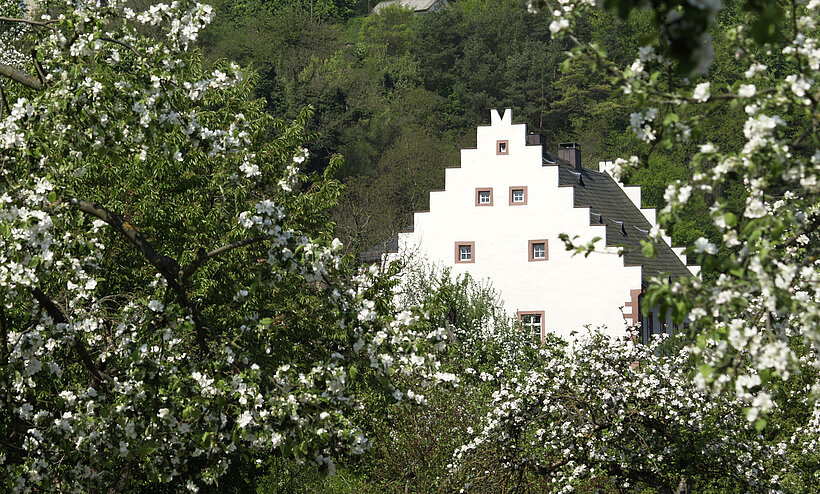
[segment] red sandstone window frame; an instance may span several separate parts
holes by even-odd
[[[541,326],[540,331],[540,337],[541,343],[545,343],[545,311],[517,311],[517,318],[519,326],[523,329],[528,328],[532,328],[532,326],[530,325],[525,326],[522,320],[524,316],[533,316],[535,315],[540,316],[540,322]]]
[[[528,262],[536,262],[545,261],[549,260],[549,254],[548,239],[537,239],[535,240],[529,240],[528,245]],[[544,258],[536,258],[534,255],[534,249],[536,244],[544,244]]]
[[[456,241],[455,244],[455,264],[466,264],[475,262],[475,241]],[[461,247],[470,247],[470,259],[462,260],[461,255]]]
[[[499,155],[509,155],[509,141],[507,140],[497,140],[496,143],[496,154]]]
[[[510,186],[509,189],[509,206],[521,206],[527,204],[528,196],[527,186]],[[516,202],[512,199],[514,199],[514,192],[519,190],[523,191],[523,202]]]
[[[475,206],[493,206],[493,187],[486,187],[482,188],[475,188]],[[480,199],[482,192],[489,192],[489,203],[481,203]]]

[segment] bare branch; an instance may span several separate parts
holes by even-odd
[[[271,237],[268,235],[258,235],[258,236],[241,240],[225,246],[218,248],[206,253],[202,250],[198,252],[194,260],[183,269],[180,272],[180,279],[183,281],[189,277],[203,264],[208,260],[221,254],[232,250],[238,248],[263,241]]]
[[[6,112],[8,108],[8,104],[6,98],[2,85],[0,83],[0,120],[4,117]]]
[[[43,85],[37,78],[3,63],[0,63],[0,75],[4,76],[19,83],[36,90],[43,90]]]
[[[8,362],[9,349],[8,346],[8,331],[6,318],[5,307],[3,303],[0,303],[0,345],[2,345],[2,349],[0,349],[2,352],[2,359],[0,362],[5,366]]]
[[[141,57],[141,55],[135,48],[128,44],[124,42],[105,36],[103,36],[98,39],[105,41],[117,44],[128,49],[134,53],[137,57]]]
[[[57,22],[57,20],[43,21],[37,21],[28,19],[20,18],[15,18],[0,16],[0,21],[25,24],[32,25],[40,27],[46,27],[50,29],[55,29],[50,25]]]
[[[31,55],[35,68],[36,73],[41,85],[44,87],[46,86],[46,78],[45,73],[37,57],[37,53],[35,48],[31,50]]]
[[[67,318],[63,312],[52,299],[45,294],[39,287],[34,287],[32,290],[33,295],[40,305],[56,323],[68,324],[69,322]],[[78,354],[83,364],[97,382],[101,383],[110,379],[109,377],[100,371],[94,363],[83,342],[80,338],[74,338],[74,349]]]
[[[159,254],[143,236],[138,230],[117,215],[98,204],[79,199],[71,198],[70,202],[78,207],[79,210],[87,214],[97,217],[112,226],[129,240],[133,245],[137,247],[154,267],[171,283],[176,283],[177,275],[179,270],[177,262],[172,258]]]

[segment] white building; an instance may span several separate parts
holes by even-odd
[[[623,187],[607,173],[581,167],[580,150],[574,143],[562,144],[557,156],[543,150],[541,136],[527,133],[525,125],[511,123],[512,113],[509,109],[501,116],[494,109],[491,113],[491,125],[477,128],[477,148],[461,150],[461,167],[447,168],[445,189],[431,192],[429,211],[415,213],[413,228],[399,234],[381,250],[404,255],[416,255],[451,268],[454,276],[468,271],[476,279],[488,278],[500,293],[506,309],[526,326],[543,336],[545,331],[552,331],[564,337],[589,325],[596,327],[604,325],[611,336],[625,336],[626,324],[642,323],[645,338],[664,329],[655,312],[650,319],[641,317],[639,307],[642,292],[651,276],[692,276],[681,249],[671,249],[667,243],[659,247],[657,259],[647,259],[642,255],[640,242],[655,223],[655,210],[640,208],[640,187]],[[599,236],[612,250],[621,245],[625,254],[597,252],[587,257],[571,255],[559,237],[563,232],[584,244]],[[603,241],[596,246],[604,249]]]
[[[385,0],[380,2],[372,9],[372,13],[378,14],[382,9],[388,6],[395,5],[410,9],[419,14],[431,12],[434,12],[443,8],[448,4],[447,0]]]

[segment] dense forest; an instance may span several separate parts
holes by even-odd
[[[441,11],[420,15],[396,6],[375,15],[366,15],[373,2],[324,2],[319,9],[310,2],[215,2],[218,15],[201,42],[207,60],[231,59],[254,68],[260,77],[257,92],[273,115],[287,119],[295,117],[306,105],[316,108],[308,129],[316,133],[310,143],[312,167],[321,168],[337,152],[346,159],[339,176],[347,185],[334,218],[342,241],[356,251],[370,247],[412,223],[412,211],[427,209],[428,191],[443,188],[444,167],[459,165],[459,149],[475,145],[475,126],[488,123],[490,108],[512,108],[516,121],[526,123],[530,131],[544,134],[549,149],[555,151],[559,142],[575,141],[581,145],[584,166],[597,169],[599,161],[634,155],[646,157],[650,166],[631,177],[631,184],[643,185],[645,207],[662,207],[667,183],[690,176],[688,161],[700,143],[708,139],[724,148],[739,147],[744,117],[742,107],[720,112],[685,145],[649,146],[629,131],[634,103],[606,79],[582,64],[563,64],[571,44],[568,40],[551,41],[547,13],[529,14],[521,1],[462,0]],[[595,41],[617,65],[626,64],[653,33],[651,11],[636,10],[626,21],[603,10],[582,20],[576,36]],[[718,239],[704,214],[703,203],[692,206],[687,223],[671,232],[677,245],[688,245],[702,235]],[[728,49],[717,43],[714,69],[728,82],[737,79],[745,69],[734,63]]]

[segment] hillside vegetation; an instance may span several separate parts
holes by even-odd
[[[365,3],[337,2],[338,7],[311,14],[308,3],[251,1],[215,3],[218,15],[200,43],[208,60],[231,59],[253,67],[261,76],[256,94],[266,100],[268,112],[283,119],[293,118],[308,104],[316,109],[308,128],[317,133],[310,143],[312,167],[321,168],[337,152],[346,160],[338,175],[347,186],[334,216],[340,237],[354,251],[364,250],[412,224],[412,211],[427,209],[428,191],[444,187],[444,167],[459,165],[459,148],[475,146],[475,126],[488,123],[490,108],[512,108],[515,120],[527,124],[529,131],[544,133],[549,150],[556,151],[559,142],[580,142],[584,167],[597,168],[600,160],[633,155],[645,156],[650,166],[631,177],[631,183],[642,185],[645,207],[663,207],[663,191],[669,182],[690,177],[688,161],[700,143],[710,140],[725,148],[740,147],[744,114],[740,108],[720,112],[685,145],[649,146],[628,130],[635,103],[586,64],[564,64],[570,40],[551,40],[547,15],[528,13],[521,0],[461,0],[440,11],[419,16],[398,6],[367,17]],[[600,10],[580,21],[576,36],[593,41],[617,64],[625,64],[654,33],[651,12],[636,10],[626,21]],[[671,232],[677,245],[688,245],[702,235],[718,240],[699,201],[689,209],[688,222]],[[740,78],[742,70],[718,39],[714,69],[726,82]],[[743,194],[739,191],[720,191],[726,195]],[[721,14],[731,21],[732,11]]]

